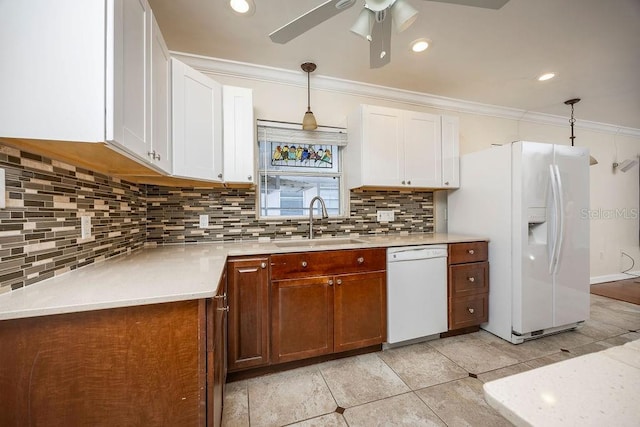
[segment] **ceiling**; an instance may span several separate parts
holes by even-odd
[[[273,43],[268,34],[325,1],[323,0],[255,0],[257,11],[250,17],[238,16],[227,7],[225,0],[149,0],[170,50],[300,71],[300,64],[310,60],[318,65],[316,74],[476,102],[566,117],[571,113],[564,100],[578,97],[582,99],[575,107],[575,118],[640,130],[640,0],[510,0],[500,11],[420,0],[408,0],[420,13],[414,24],[403,33],[392,35],[392,63],[378,69],[369,69],[369,43],[349,31],[364,3],[360,0],[352,7],[284,45]],[[411,53],[409,42],[422,37],[431,38],[432,46],[422,54]],[[538,82],[536,76],[547,71],[557,72],[556,78],[546,82]]]

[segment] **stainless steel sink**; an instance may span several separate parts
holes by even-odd
[[[346,238],[333,238],[331,239],[324,239],[302,240],[298,240],[282,242],[274,242],[275,246],[283,248],[300,247],[310,247],[327,246],[349,244],[360,244],[364,242],[358,239]]]

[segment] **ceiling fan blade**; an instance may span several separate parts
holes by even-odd
[[[373,27],[372,34],[372,40],[370,43],[370,69],[379,68],[389,63],[391,59],[391,37],[392,21],[390,16],[386,16],[386,18],[381,22],[376,21]]]
[[[469,6],[492,9],[499,9],[503,7],[509,0],[428,0],[438,2],[455,4]]]
[[[339,13],[353,6],[356,0],[329,0],[271,33],[269,36],[273,42],[284,44]]]

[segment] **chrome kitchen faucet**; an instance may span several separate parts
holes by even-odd
[[[328,214],[327,212],[325,203],[323,199],[319,196],[314,196],[311,200],[309,207],[309,239],[313,239],[313,206],[315,201],[317,200],[320,202],[322,210],[322,218],[324,219],[328,218]]]

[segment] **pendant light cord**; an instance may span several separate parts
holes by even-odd
[[[307,86],[308,92],[308,107],[307,111],[311,111],[310,108],[310,73],[311,72],[307,71],[308,82]]]

